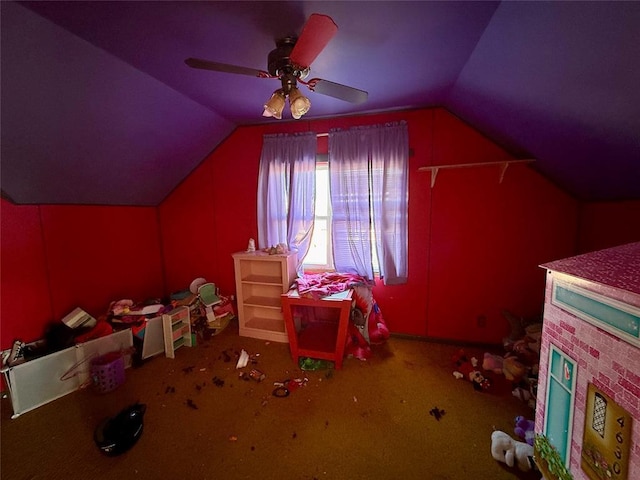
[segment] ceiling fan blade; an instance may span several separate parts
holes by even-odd
[[[261,70],[222,63],[205,60],[194,58],[188,58],[184,61],[189,67],[201,69],[217,71],[227,73],[238,74],[261,77],[270,77],[268,73]]]
[[[291,61],[296,65],[303,68],[309,67],[318,55],[325,47],[337,32],[338,28],[332,18],[325,15],[314,13],[309,18],[305,24],[301,33],[296,42],[290,56]]]
[[[326,80],[320,79],[314,79],[308,82],[307,81],[309,89],[317,93],[340,99],[351,103],[358,104],[366,102],[368,98],[368,92]]]

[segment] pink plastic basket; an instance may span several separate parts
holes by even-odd
[[[112,391],[123,383],[125,379],[125,375],[124,358],[121,352],[115,351],[104,354],[92,360],[91,361],[91,377],[93,381],[94,388],[100,393],[106,393]]]

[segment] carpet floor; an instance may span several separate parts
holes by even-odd
[[[520,415],[533,419],[533,410],[511,395],[511,385],[501,376],[493,375],[493,388],[488,392],[476,392],[468,381],[454,379],[451,359],[460,346],[394,337],[373,349],[373,357],[366,361],[347,357],[341,370],[302,371],[292,360],[287,345],[238,336],[237,323],[232,323],[222,333],[207,340],[199,339],[195,347],[178,349],[175,360],[157,356],[126,370],[126,381],[114,391],[101,395],[91,388],[79,390],[11,420],[11,402],[5,395],[1,403],[1,478],[6,480],[145,479],[273,479],[326,480],[391,479],[469,480],[540,479],[538,472],[523,473],[495,461],[490,454],[490,435],[495,428],[513,435],[514,417]],[[98,424],[136,401],[146,404],[143,434],[131,450],[114,458],[102,454],[92,439]],[[273,396],[274,382],[298,378],[304,383],[284,398]],[[236,369],[237,356],[243,348],[256,360],[243,369]],[[267,376],[262,382],[241,378],[240,374],[257,368]],[[466,346],[466,354],[482,359],[483,350]]]

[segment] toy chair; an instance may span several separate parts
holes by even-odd
[[[202,303],[205,308],[207,320],[210,322],[215,322],[215,315],[212,307],[222,302],[216,293],[216,287],[214,283],[206,283],[198,286],[198,294],[200,299]]]

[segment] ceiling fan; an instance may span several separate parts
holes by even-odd
[[[310,101],[297,89],[297,82],[306,86],[312,91],[356,104],[365,102],[369,94],[365,91],[319,78],[305,79],[309,76],[311,64],[337,32],[337,26],[330,16],[314,13],[307,20],[299,37],[286,37],[276,41],[276,48],[268,54],[267,71],[194,58],[188,58],[184,61],[189,67],[235,74],[254,76],[261,78],[279,78],[282,87],[275,91],[264,106],[263,116],[281,119],[286,100],[288,96],[293,118],[300,119],[310,108]]]

